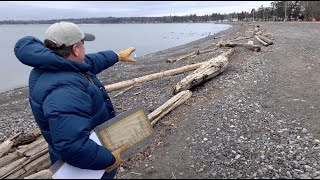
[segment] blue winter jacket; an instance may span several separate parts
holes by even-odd
[[[14,50],[16,56],[23,64],[34,67],[30,73],[29,82],[29,99],[31,107],[35,120],[48,144],[52,164],[59,159],[74,166],[85,169],[102,170],[113,164],[115,160],[114,157],[109,150],[97,144],[89,138],[90,132],[98,125],[110,119],[115,116],[114,108],[106,91],[102,83],[97,79],[96,75],[102,71],[118,62],[118,55],[112,51],[104,51],[85,55],[85,63],[74,62],[61,57],[53,53],[50,49],[46,48],[40,40],[31,36],[27,36],[19,40],[16,44]],[[80,73],[86,74],[92,78],[93,82],[91,82]]]

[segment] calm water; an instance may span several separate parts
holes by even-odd
[[[172,47],[184,44],[230,28],[232,25],[203,23],[191,24],[188,23],[184,24],[82,24],[78,27],[85,32],[91,33],[96,36],[96,40],[91,42],[86,42],[86,53],[91,53],[104,50],[112,50],[116,52],[132,46],[136,48],[136,50],[132,56],[136,57]],[[51,25],[0,25],[0,32],[1,36],[0,47],[0,59],[1,63],[0,70],[0,92],[28,85],[28,77],[32,68],[19,62],[15,56],[13,50],[16,41],[24,36],[30,35],[34,36],[43,41],[45,31]]]

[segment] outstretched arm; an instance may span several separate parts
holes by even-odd
[[[94,74],[97,74],[113,65],[117,62],[119,61],[124,62],[136,62],[136,60],[130,57],[131,53],[136,49],[132,47],[125,50],[115,53],[112,51],[104,51],[92,54],[90,54],[86,55],[85,62],[89,64],[90,64],[91,68],[90,72]]]
[[[85,62],[91,66],[90,72],[94,74],[97,74],[106,69],[112,66],[117,62],[118,62],[118,58],[117,54],[110,50],[106,51],[102,51],[97,53],[87,54],[85,56]]]

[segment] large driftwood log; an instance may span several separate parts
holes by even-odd
[[[136,78],[129,80],[124,81],[109,85],[105,86],[105,87],[109,92],[117,90],[131,86],[137,83],[140,83],[153,80],[159,79],[163,77],[173,76],[179,74],[190,71],[194,70],[201,66],[204,63],[196,63],[198,64],[189,65],[174,69],[157,73],[152,74]]]
[[[187,90],[195,86],[200,84],[205,81],[219,74],[226,69],[227,65],[228,65],[229,57],[234,53],[234,49],[231,49],[227,51],[216,57],[211,59],[204,64],[199,68],[196,70],[191,74],[183,79],[179,82],[177,84],[175,88],[175,94],[176,94],[184,90]]]
[[[12,141],[8,140],[4,141],[4,142],[0,144],[0,157],[1,157],[7,154],[10,150],[14,143]]]
[[[253,36],[262,44],[265,46],[268,46],[268,43],[259,38],[258,35]]]
[[[262,35],[257,35],[259,38],[267,43],[269,44],[267,45],[272,45],[273,43],[273,41],[272,41],[266,37]]]
[[[36,173],[26,177],[23,179],[52,179],[53,174],[52,173],[49,169],[45,169],[45,170],[40,171]]]
[[[187,90],[179,93],[171,98],[166,102],[151,113],[148,116],[148,118],[151,122],[152,127],[156,122],[171,111],[175,108],[183,103],[189,98],[191,97],[192,93],[191,91]]]
[[[259,52],[261,50],[261,46],[247,43],[241,43],[225,42],[221,42],[223,43],[219,43],[218,46],[221,47],[237,47],[235,46],[243,47],[255,52]]]

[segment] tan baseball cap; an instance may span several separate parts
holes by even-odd
[[[84,33],[80,30],[76,24],[75,24],[71,22],[63,21],[61,22],[52,24],[46,31],[45,34],[45,39],[51,40],[53,42],[59,47],[63,45],[63,44],[66,46],[70,46],[82,40],[87,41],[91,41],[95,40],[95,36],[93,35],[94,34]]]

